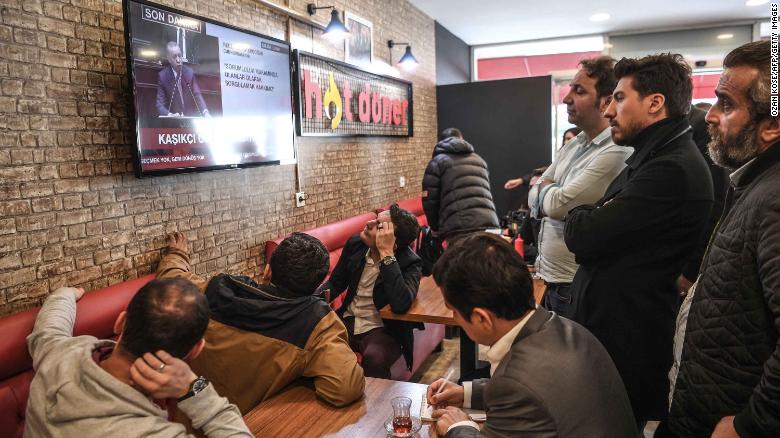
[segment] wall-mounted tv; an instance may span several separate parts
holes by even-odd
[[[210,170],[294,162],[294,129],[291,90],[290,45],[281,40],[222,24],[184,12],[141,1],[124,0],[128,66],[131,82],[136,134],[136,173],[139,177],[191,171]]]

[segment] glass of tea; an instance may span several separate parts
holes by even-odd
[[[393,410],[392,426],[395,433],[402,434],[412,433],[413,425],[412,418],[410,414],[410,410],[412,402],[410,398],[406,397],[396,397],[390,400]]]

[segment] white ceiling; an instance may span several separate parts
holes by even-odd
[[[474,45],[602,33],[631,31],[729,22],[769,17],[770,4],[748,7],[743,0],[614,0],[591,1],[553,0],[410,0],[410,2],[468,44]],[[600,12],[611,14],[611,19],[605,22],[595,23],[588,20],[591,15]]]

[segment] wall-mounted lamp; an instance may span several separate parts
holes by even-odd
[[[307,12],[311,15],[315,15],[317,10],[322,9],[332,9],[331,14],[331,20],[324,30],[323,37],[336,41],[342,40],[352,35],[349,30],[343,23],[339,17],[339,13],[334,6],[329,6],[319,7],[312,3],[307,4]]]
[[[398,65],[403,68],[407,69],[415,67],[419,64],[417,60],[412,53],[410,43],[400,42],[395,42],[392,40],[388,40],[388,46],[390,50],[390,63],[392,66],[392,48],[395,46],[406,46],[405,51],[401,58],[399,60]]]

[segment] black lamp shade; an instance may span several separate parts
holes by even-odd
[[[410,46],[407,46],[404,53],[400,59],[398,63],[403,65],[418,64],[417,60],[412,53],[411,48]]]
[[[343,24],[339,17],[338,10],[337,12],[334,8],[331,12],[331,19],[324,31],[324,35],[335,35],[344,34],[344,36],[349,36],[350,33],[346,26]]]

